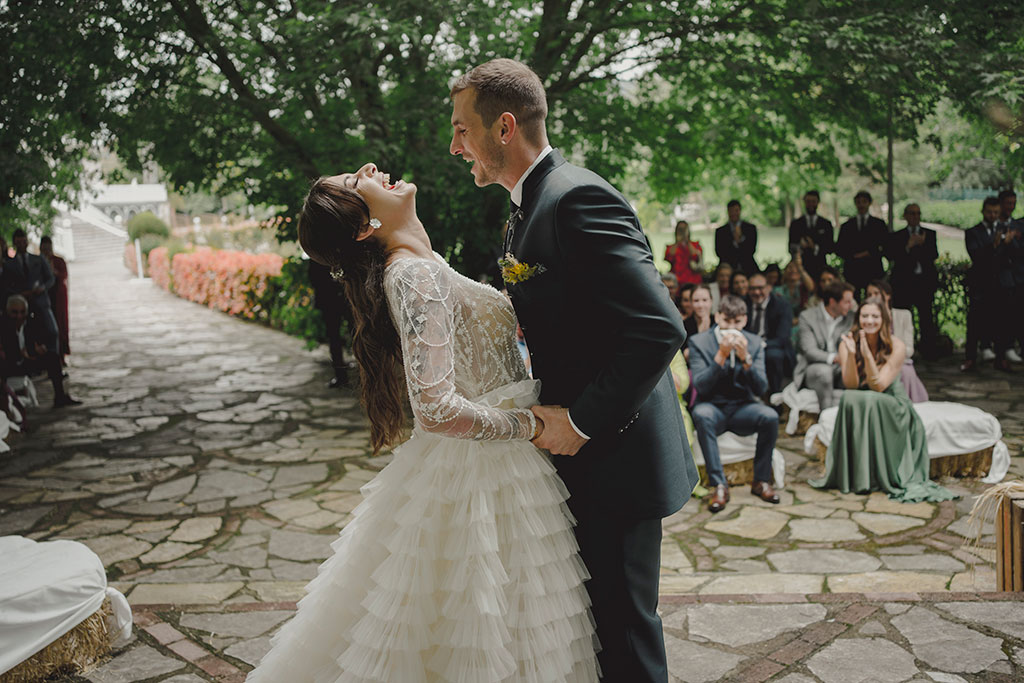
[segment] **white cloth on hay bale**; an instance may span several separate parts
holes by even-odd
[[[981,481],[985,483],[998,483],[1006,476],[1010,463],[1008,448],[1002,440],[1001,426],[994,416],[976,407],[950,402],[925,402],[913,404],[925,427],[929,455],[930,459],[976,452],[993,446],[992,464],[988,473]],[[828,447],[832,439],[838,408],[834,407],[821,412],[818,422],[810,428],[804,438],[805,453],[815,454],[815,439]]]
[[[725,432],[717,438],[721,461],[723,466],[754,459],[757,435],[740,436],[731,432]],[[776,448],[772,451],[772,466],[775,488],[782,488],[785,484],[785,459],[781,452]],[[700,446],[699,439],[695,439],[692,450],[697,466],[705,465],[704,457]]]
[[[774,406],[785,404],[789,409],[789,414],[785,430],[787,434],[793,435],[798,431],[799,416],[801,412],[814,414],[818,414],[820,410],[816,393],[810,388],[797,389],[795,382],[790,382],[782,391],[771,395],[768,401]],[[835,390],[840,395],[842,390]]]
[[[129,603],[120,592],[107,586],[106,573],[100,558],[84,544],[66,540],[39,542],[19,536],[0,536],[0,636],[0,674],[10,670],[60,638],[98,610],[106,598],[110,599],[113,613],[108,625],[113,647],[122,647],[131,638],[132,620]]]
[[[0,453],[5,453],[11,450],[10,446],[5,442],[11,430],[20,431],[20,429],[17,424],[12,423],[5,413],[0,410]]]

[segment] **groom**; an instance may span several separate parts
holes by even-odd
[[[578,521],[576,536],[592,579],[587,583],[602,649],[599,658],[605,680],[616,682],[668,681],[662,626],[657,611],[662,518],[682,508],[698,479],[686,438],[674,384],[667,368],[685,338],[682,322],[659,277],[638,220],[628,201],[600,176],[570,164],[548,145],[545,124],[547,101],[541,80],[528,66],[506,58],[482,64],[457,80],[451,90],[453,137],[449,152],[469,162],[477,186],[500,184],[511,193],[511,217],[503,251],[502,272],[530,351],[534,376],[542,381],[541,403],[534,411],[544,424],[535,445],[548,450],[571,495],[567,504]]]

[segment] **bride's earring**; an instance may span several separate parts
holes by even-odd
[[[382,224],[380,220],[372,217],[369,221],[369,224],[374,231],[380,228]]]

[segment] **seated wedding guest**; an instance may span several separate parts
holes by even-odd
[[[979,342],[984,348],[986,340],[991,344],[997,333],[998,306],[1001,299],[998,258],[995,244],[1000,235],[998,228],[1001,203],[997,197],[988,197],[983,202],[981,222],[965,232],[965,244],[971,263],[967,276],[968,309],[965,351],[965,362],[959,367],[963,373],[976,369]],[[989,360],[995,360],[995,354]],[[997,362],[995,367],[1002,365]]]
[[[777,438],[779,421],[776,411],[759,400],[768,388],[761,339],[743,330],[747,322],[746,303],[736,295],[728,295],[722,300],[714,328],[690,339],[690,364],[698,399],[691,412],[701,448],[712,493],[707,508],[714,513],[721,511],[731,499],[719,453],[717,437],[727,431],[743,436],[757,433],[754,462],[754,482],[750,491],[769,503],[779,503],[779,498],[773,487],[772,454]]]
[[[35,316],[29,317],[28,301],[23,296],[16,294],[9,297],[6,304],[6,314],[0,321],[0,348],[3,356],[2,365],[2,375],[6,378],[12,377],[29,376],[45,371],[48,375],[54,390],[54,409],[71,405],[80,405],[81,401],[73,399],[65,390],[59,355],[55,349],[46,345],[52,335],[46,325]]]
[[[728,222],[717,229],[715,235],[715,245],[716,253],[721,263],[728,263],[735,270],[750,273],[758,270],[754,257],[757,243],[757,228],[752,224],[741,220],[741,206],[738,200],[733,199],[727,203]]]
[[[791,222],[789,228],[789,249],[791,254],[800,254],[805,267],[812,277],[816,277],[826,265],[826,255],[835,251],[833,223],[816,213],[821,199],[818,190],[810,190],[804,196],[805,214]]]
[[[54,253],[51,236],[43,236],[40,241],[39,249],[41,256],[48,260],[55,277],[55,283],[48,291],[48,295],[59,333],[59,344],[62,366],[67,366],[67,357],[70,353],[69,339],[68,270],[66,261]]]
[[[805,386],[812,389],[817,396],[819,407],[822,411],[835,405],[838,399],[834,390],[843,388],[841,369],[839,364],[838,349],[842,334],[850,330],[855,320],[853,292],[853,286],[839,281],[834,281],[826,287],[823,293],[823,304],[807,309],[799,315],[799,338],[796,367],[794,371],[794,382],[799,390]]]
[[[716,312],[719,303],[722,296],[729,293],[729,285],[733,272],[733,268],[726,263],[720,263],[716,268],[714,272],[714,281],[709,284],[712,300],[712,313]]]
[[[749,283],[747,275],[742,272],[734,271],[731,277],[729,287],[729,293],[739,296],[745,299],[747,298],[749,287]]]
[[[768,380],[770,394],[781,391],[785,377],[795,364],[795,355],[791,341],[792,309],[784,299],[772,293],[764,274],[756,273],[749,278],[749,298],[746,330],[762,339],[765,346],[764,352],[766,373]]]
[[[773,262],[766,266],[763,272],[770,288],[774,288],[781,282],[782,274],[778,264]]]
[[[834,433],[827,453],[824,478],[809,481],[810,485],[819,488],[836,488],[845,493],[865,493],[875,490],[885,491],[893,499],[905,502],[953,500],[955,494],[929,480],[930,463],[924,426],[902,386],[900,374],[906,352],[903,342],[890,334],[891,324],[887,307],[881,299],[870,298],[861,305],[853,330],[843,334],[839,352],[843,383],[846,389],[840,400]]]
[[[927,391],[917,374],[914,366],[912,357],[914,353],[914,327],[912,313],[905,309],[892,309],[892,289],[888,282],[881,280],[874,280],[866,288],[868,298],[877,298],[885,303],[892,323],[891,334],[902,341],[906,349],[905,358],[900,377],[905,390],[913,403],[925,402],[929,400]]]
[[[854,198],[857,215],[852,217],[841,226],[835,252],[844,260],[843,270],[844,278],[856,288],[855,294],[859,299],[870,281],[883,278],[885,272],[882,261],[889,235],[888,229],[882,220],[870,215],[869,210],[873,200],[869,192],[859,191]]]
[[[677,222],[675,229],[675,243],[666,246],[665,259],[670,265],[670,272],[675,275],[680,285],[688,283],[696,284],[702,281],[701,274],[703,270],[703,251],[699,242],[690,239],[690,234],[688,222],[683,220]]]
[[[938,274],[936,263],[938,256],[936,231],[921,226],[921,211],[919,205],[912,203],[905,206],[904,217],[908,225],[891,236],[889,258],[892,265],[890,280],[894,293],[896,306],[900,308],[916,308],[920,326],[921,348],[926,357],[934,351],[939,332],[933,313],[933,299],[938,286]]]
[[[798,253],[786,266],[782,274],[782,281],[774,287],[774,293],[788,302],[795,317],[807,306],[810,298],[814,292],[815,283],[808,273],[803,269],[800,257]]]
[[[826,287],[834,282],[841,281],[840,275],[835,269],[830,266],[826,266],[816,280],[816,286],[813,294],[808,301],[805,308],[811,308],[820,305],[823,299],[823,293]]]
[[[669,295],[674,305],[678,306],[679,283],[675,276],[671,273],[665,273],[660,276],[662,282],[668,290]]]
[[[705,284],[698,284],[693,290],[691,298],[693,313],[690,317],[684,320],[684,325],[687,335],[687,339],[684,343],[684,351],[687,347],[690,339],[695,335],[709,330],[713,324],[713,318],[710,286]]]
[[[693,314],[692,295],[697,285],[690,282],[680,286],[678,297],[678,307],[681,315],[684,321],[690,318]]]

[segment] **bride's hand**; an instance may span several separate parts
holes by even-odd
[[[853,339],[852,333],[849,332],[841,336],[842,341],[848,353],[852,354],[856,354],[856,345]]]

